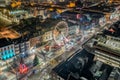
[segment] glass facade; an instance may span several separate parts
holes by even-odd
[[[29,49],[30,45],[29,41],[27,42],[25,42],[15,45],[14,44],[3,47],[0,48],[0,56],[1,60],[7,60],[14,57],[16,54],[22,54],[23,57],[23,55],[26,56],[27,52]]]
[[[0,56],[2,60],[6,60],[11,58],[15,56],[15,54],[13,45],[11,45],[1,48]]]

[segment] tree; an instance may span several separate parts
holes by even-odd
[[[39,60],[36,54],[35,57],[33,61],[33,66],[35,66],[39,64]]]

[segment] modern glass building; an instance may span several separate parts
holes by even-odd
[[[15,56],[14,46],[15,45],[5,39],[0,39],[0,41],[4,41],[3,40],[5,41],[1,43],[0,50],[0,56],[1,60],[6,60],[12,58],[14,56]]]

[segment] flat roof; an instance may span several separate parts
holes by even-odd
[[[92,55],[84,49],[80,51],[79,51],[73,54],[76,54],[70,58],[69,58],[64,62],[63,62],[55,67],[53,70],[53,72],[54,72],[58,75],[66,80],[68,76],[70,73],[71,68],[73,70],[74,70],[73,67],[73,63],[79,58],[84,58],[88,57],[89,58],[88,61],[90,63],[85,66],[90,66],[90,65],[92,61],[94,56]],[[84,70],[83,69],[83,71],[84,71]],[[77,72],[77,71],[76,70],[76,72]]]
[[[118,4],[113,4],[109,5],[102,3],[101,4],[87,8],[85,8],[82,10],[87,9],[89,10],[87,11],[92,10],[93,10],[97,12],[98,10],[98,12],[102,12],[105,13],[103,12],[109,13],[114,12],[116,7],[120,5]]]
[[[12,39],[19,38],[21,35],[14,30],[12,29],[2,29],[0,32],[0,38],[8,38]]]
[[[0,40],[0,47],[4,47],[5,46],[13,44],[12,43],[12,42],[8,40],[10,39],[3,38],[1,39]]]
[[[13,43],[16,44],[24,42],[29,40],[30,38],[35,37],[34,34],[35,33],[39,31],[40,31],[40,30],[41,29],[48,29],[46,30],[50,29],[49,30],[55,26],[56,26],[56,24],[60,21],[62,20],[56,19],[58,20],[54,19],[48,19],[42,22],[39,22],[36,26],[36,24],[31,25],[33,24],[27,25],[12,25],[14,26],[10,25],[10,27],[4,28],[1,30],[0,31],[0,47],[3,47]],[[36,29],[37,27],[41,27],[37,31]],[[23,37],[22,35],[23,33]],[[29,23],[29,20],[28,21]],[[44,30],[42,30],[41,31],[42,31]]]

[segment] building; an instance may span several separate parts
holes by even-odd
[[[96,13],[100,13],[105,14],[103,20],[103,24],[104,22],[104,20],[106,20],[105,24],[106,23],[110,22],[108,23],[116,22],[118,20],[119,20],[120,15],[118,14],[120,14],[119,10],[120,8],[119,4],[114,4],[114,3],[110,5],[108,3],[108,5],[104,3],[100,4],[97,4],[99,5],[92,6],[88,8],[86,8],[82,11],[88,11]],[[106,19],[104,19],[105,17]],[[96,0],[96,1],[97,1],[98,0]],[[114,1],[113,0],[113,2],[114,2]],[[101,22],[101,21],[100,20],[100,22]]]
[[[70,26],[68,31],[70,35],[71,34],[75,34],[79,33],[80,27],[80,26],[76,24],[77,25],[73,24],[70,24],[69,22]]]
[[[15,46],[15,51],[16,55],[19,55],[24,58],[25,57],[27,57],[29,53],[30,45],[30,41],[28,41],[30,40],[19,43],[15,43],[15,44],[14,48]]]
[[[91,73],[95,76],[95,73],[100,70],[100,69],[103,64],[102,62],[98,61],[96,61],[92,66],[90,69]]]
[[[30,40],[30,48],[34,48],[40,45],[41,41],[42,43],[41,36],[37,36],[37,37],[30,38],[29,42]]]
[[[51,31],[50,31],[46,32],[46,33],[42,35],[42,41],[44,42],[49,41],[53,39],[53,32]]]
[[[93,60],[93,58],[94,56],[89,53],[85,50],[84,49],[80,51],[79,50],[75,52],[75,55],[70,56],[67,60],[62,62],[52,69],[53,74],[52,75],[53,79],[58,80],[56,79],[60,80],[58,79],[63,80],[79,80],[81,76],[82,78],[82,76],[85,77],[87,76],[85,75],[81,75],[87,73],[87,75],[88,77],[89,75],[88,80],[93,80],[92,77],[91,73],[90,72],[86,67],[86,66],[90,66],[92,64]]]
[[[65,80],[61,77],[56,73],[52,71],[51,74],[51,79],[54,80]]]
[[[0,44],[1,44],[0,47],[0,56],[1,60],[6,60],[13,57],[14,55],[15,57],[15,53],[14,44],[13,43],[8,41],[7,39],[3,38],[4,39],[0,39],[0,42],[3,42],[1,43]]]
[[[11,1],[12,0],[0,0],[0,6],[2,7],[6,7],[6,5],[9,5]]]
[[[86,11],[81,11],[81,12],[78,10],[74,10],[76,11],[68,10],[70,11],[66,11],[62,13],[61,12],[61,17],[67,21],[74,24],[78,24],[80,27],[80,29],[85,30],[87,30],[91,28],[91,27],[95,27],[101,25],[102,27],[105,23],[106,25],[106,19],[104,17],[105,15],[101,13],[97,13],[89,11],[90,10]]]
[[[1,7],[5,7],[6,5],[6,1],[4,0],[0,0],[0,5]]]
[[[119,80],[120,79],[120,75],[119,72],[120,74],[120,69],[116,68],[114,68],[111,73],[108,79],[109,80]]]
[[[6,60],[13,57],[14,55],[15,57],[15,53],[14,46],[13,44],[9,45],[8,45],[0,48],[0,53],[1,51],[0,55],[1,53],[1,58],[2,60]]]
[[[116,22],[116,21],[120,20],[120,6],[118,6],[114,9],[116,10],[112,13],[111,12],[110,19],[112,22]]]
[[[110,65],[115,67],[119,67],[120,65],[120,58],[119,60],[120,56],[120,43],[119,45],[120,41],[120,37],[119,39],[120,33],[119,34],[120,30],[119,26],[120,22],[120,21],[117,21],[117,22],[113,24],[109,27],[108,27],[107,31],[105,28],[105,31],[104,29],[102,33],[98,33],[98,34],[94,36],[83,45],[84,48],[88,51],[95,55],[98,60],[102,62]]]
[[[66,23],[63,23],[65,22],[58,19],[57,20],[55,19],[50,19],[43,21],[39,21],[39,19],[37,18],[29,18],[22,21],[24,22],[19,25],[12,26],[12,30],[11,29],[9,30],[2,30],[1,34],[6,36],[5,37],[5,39],[2,35],[0,41],[1,43],[0,48],[1,52],[0,53],[2,55],[0,55],[2,62],[6,63],[6,61],[8,61],[12,62],[13,57],[22,58],[28,57],[29,55],[30,49],[32,48],[36,48],[39,44],[39,47],[43,45],[40,45],[45,42],[47,42],[51,40],[53,40],[53,30],[54,30],[56,26],[61,28],[61,26],[65,26],[66,28]],[[10,33],[10,31],[16,32],[15,33],[17,34]]]
[[[8,41],[7,39],[3,38],[4,39],[0,39],[0,43],[1,41],[0,46],[0,70],[2,71],[6,69],[8,67],[6,62],[8,62],[8,63],[12,61],[13,59],[14,56],[15,58],[15,51],[14,44],[13,43]]]
[[[9,12],[9,16],[11,16],[12,21],[15,22],[19,22],[20,20],[21,19],[29,17],[26,15],[28,15],[28,11],[24,10],[10,10]]]
[[[29,40],[25,40],[20,37],[21,38],[13,39],[9,39],[1,38],[0,41],[1,42],[0,45],[0,67],[1,71],[3,71],[7,68],[11,66],[10,64],[13,63],[13,59],[17,57],[22,57],[23,58],[28,57],[29,50],[30,48],[30,44]]]

